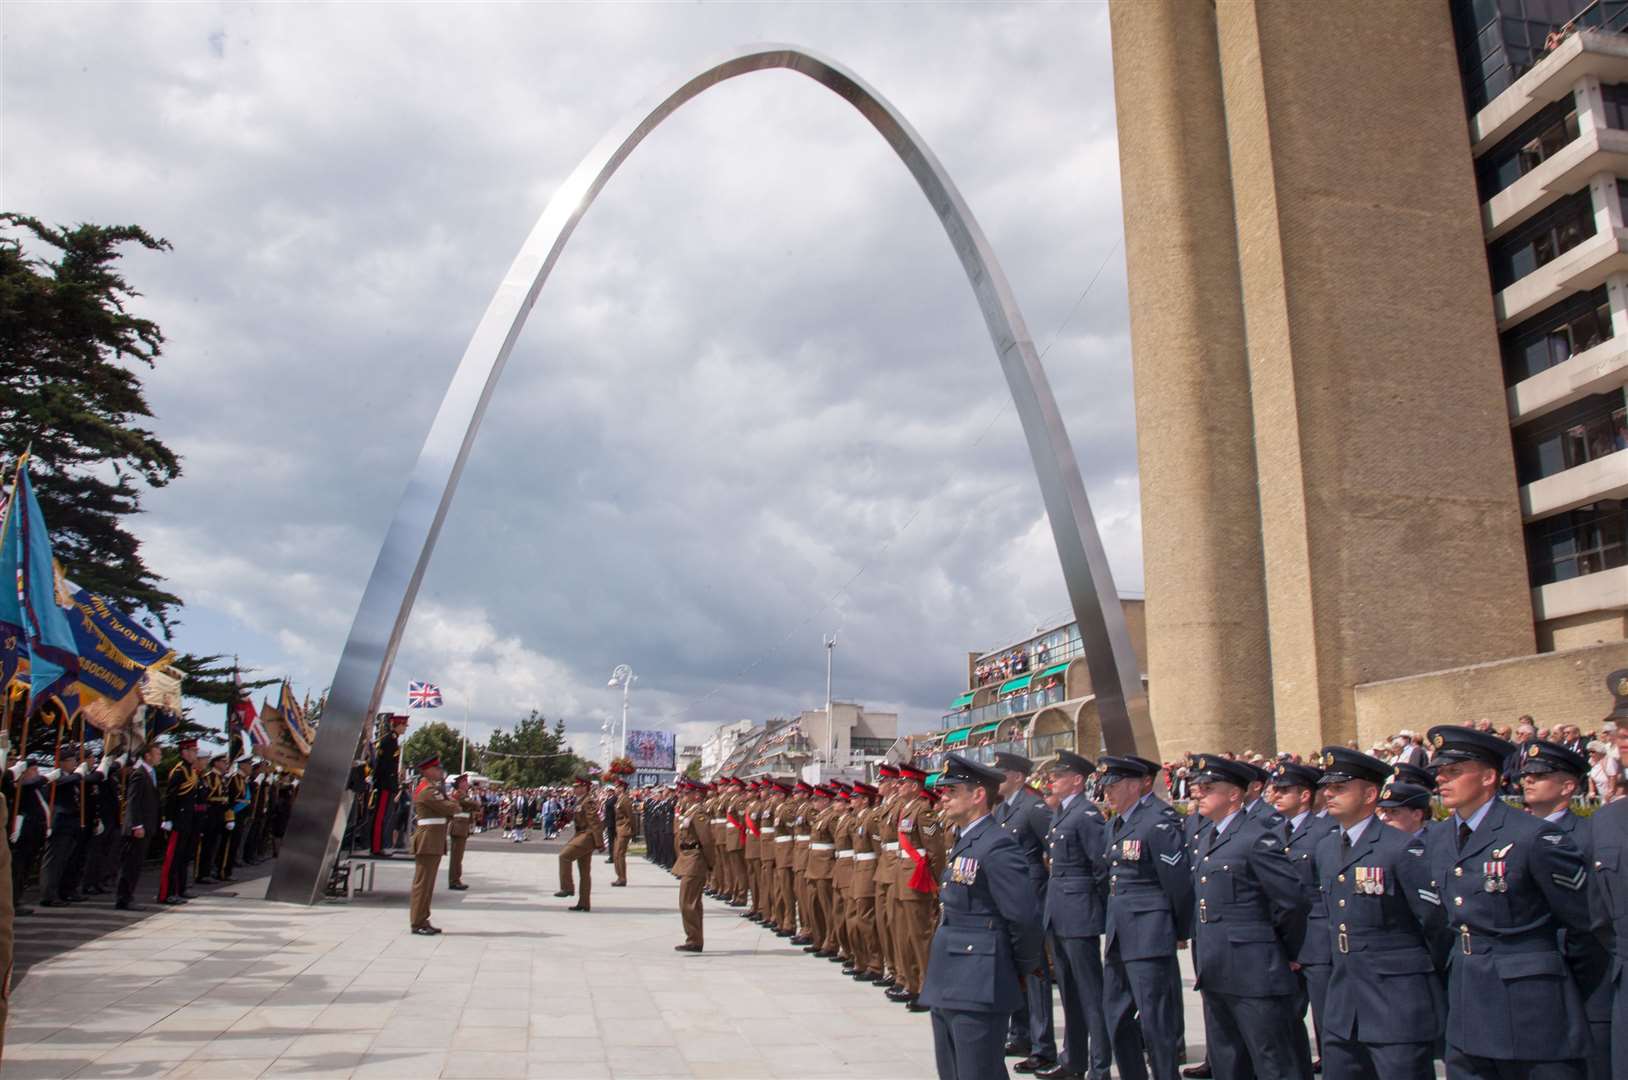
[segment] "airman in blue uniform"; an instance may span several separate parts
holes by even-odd
[[[1324,1080],[1428,1080],[1434,1076],[1434,1059],[1445,1021],[1445,1000],[1439,971],[1448,944],[1446,918],[1427,857],[1425,841],[1384,824],[1376,814],[1380,793],[1390,771],[1382,760],[1340,746],[1324,748],[1321,783],[1335,827],[1316,844],[1314,871],[1327,913],[1318,927],[1332,960],[1322,1011],[1322,1059]]]
[[[1045,838],[1050,825],[1051,811],[1027,781],[1035,765],[1029,758],[1013,753],[996,752],[994,767],[1002,773],[1001,800],[992,813],[995,823],[1010,834],[1024,852],[1039,907],[1043,910],[1048,879],[1045,857]],[[1057,1060],[1051,981],[1043,969],[1025,976],[1026,1002],[1012,1013],[1005,1049],[1006,1056],[1023,1058],[1014,1068],[1022,1074],[1053,1068]]]
[[[1288,837],[1286,852],[1300,877],[1308,902],[1307,927],[1302,944],[1292,963],[1301,987],[1300,1013],[1303,1021],[1308,1005],[1312,1018],[1312,1045],[1298,1043],[1303,1055],[1302,1065],[1312,1071],[1321,1057],[1321,1020],[1331,964],[1329,936],[1326,931],[1328,914],[1316,878],[1313,856],[1318,841],[1338,827],[1329,816],[1319,816],[1314,808],[1321,771],[1313,766],[1282,762],[1270,775],[1268,793],[1270,802],[1283,818]]]
[[[1025,856],[1014,839],[990,819],[1002,778],[998,771],[950,753],[936,787],[944,795],[940,812],[955,822],[960,830],[940,880],[941,917],[931,943],[927,970],[919,1001],[931,1009],[937,1070],[940,1080],[990,1080],[1007,1077],[1003,1054],[1004,1035],[1011,1013],[1025,1000],[1022,977],[1043,965],[1038,905]]]
[[[1308,903],[1300,877],[1288,860],[1282,831],[1244,813],[1244,794],[1254,779],[1253,767],[1212,754],[1197,755],[1192,770],[1198,809],[1213,825],[1198,838],[1198,860],[1193,867],[1197,916],[1193,945],[1197,986],[1206,1004],[1209,1066],[1218,1080],[1307,1080],[1308,1072],[1292,1035],[1301,987],[1289,963],[1299,952],[1304,936]]]
[[[1612,963],[1607,982],[1615,990],[1612,1018],[1611,1061],[1614,1077],[1628,1076],[1628,902],[1628,799],[1618,799],[1599,808],[1592,817],[1594,848],[1593,876],[1594,892],[1601,918],[1600,937]],[[1616,740],[1619,752],[1628,759],[1628,672],[1618,671],[1611,678],[1612,688],[1623,687],[1613,717],[1618,725]]]
[[[1176,1080],[1178,1073],[1177,1048],[1184,1032],[1177,955],[1178,944],[1192,937],[1193,886],[1180,814],[1152,793],[1161,765],[1135,756],[1103,756],[1098,763],[1099,788],[1114,816],[1107,826],[1109,883],[1105,923],[1104,1009],[1121,1080]]]
[[[1432,825],[1427,834],[1428,859],[1454,938],[1449,950],[1446,1061],[1449,1076],[1487,1080],[1583,1080],[1590,1043],[1581,995],[1561,953],[1560,930],[1584,934],[1590,930],[1589,872],[1572,840],[1556,826],[1509,807],[1498,796],[1504,765],[1515,748],[1507,741],[1487,733],[1456,726],[1436,726],[1429,733],[1440,798],[1453,815]]]
[[[1046,836],[1051,875],[1045,901],[1043,925],[1047,933],[1061,995],[1065,1024],[1065,1050],[1060,1065],[1034,1074],[1044,1080],[1108,1080],[1113,1057],[1103,1004],[1103,979],[1101,939],[1105,926],[1105,904],[1108,876],[1104,854],[1108,847],[1104,818],[1084,794],[1085,781],[1095,773],[1094,762],[1069,750],[1059,750],[1049,772],[1052,794],[1060,799]]]
[[[1591,819],[1571,812],[1571,801],[1585,790],[1589,763],[1585,757],[1554,742],[1534,739],[1523,746],[1519,773],[1526,812],[1551,823],[1570,838],[1581,854],[1585,866],[1592,867],[1595,861]],[[1613,990],[1610,980],[1611,956],[1592,934],[1582,935],[1562,930],[1562,948],[1583,996],[1591,1043],[1587,1066],[1589,1080],[1611,1080],[1611,1021]]]
[[[1383,822],[1410,836],[1423,839],[1427,828],[1432,822],[1431,800],[1433,795],[1433,789],[1398,780],[1393,773],[1380,792],[1377,808],[1378,815]]]

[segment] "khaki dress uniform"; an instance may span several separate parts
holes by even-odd
[[[449,865],[448,886],[455,889],[463,888],[462,872],[463,860],[468,838],[473,830],[473,815],[480,807],[479,801],[467,795],[456,799],[459,809],[453,814],[448,828],[449,850]]]
[[[875,879],[877,891],[877,921],[885,965],[895,982],[901,982],[898,949],[899,937],[897,927],[899,917],[897,891],[908,879],[908,874],[901,874],[898,834],[898,825],[905,802],[904,796],[896,794],[888,801],[884,801],[878,824],[878,836],[883,849]]]
[[[795,933],[797,916],[795,871],[793,861],[794,836],[798,812],[798,800],[789,797],[782,801],[776,811],[775,862],[775,874],[777,879],[776,900],[776,925],[779,931],[788,935]]]
[[[879,808],[869,808],[856,814],[852,832],[853,868],[849,894],[849,918],[848,939],[854,967],[874,979],[882,978],[884,966],[878,938],[876,910],[876,878],[882,848],[875,827],[880,815]]]
[[[725,866],[725,877],[731,906],[746,907],[750,894],[744,850],[745,842],[744,808],[749,800],[744,791],[737,790],[725,804],[725,828],[722,855]]]
[[[627,851],[634,832],[636,815],[632,798],[624,788],[618,795],[614,803],[615,833],[612,856],[616,874],[616,878],[613,884],[623,885],[627,884]]]
[[[749,894],[748,917],[760,917],[763,910],[760,852],[762,843],[761,836],[761,809],[764,801],[756,794],[751,794],[738,810],[744,827],[742,853]]]
[[[792,849],[793,885],[798,915],[796,929],[800,937],[807,939],[813,902],[809,892],[808,865],[811,840],[811,819],[813,808],[813,798],[805,797],[797,800]]]
[[[808,827],[810,839],[806,873],[807,881],[806,891],[810,899],[810,917],[807,930],[813,949],[818,952],[825,952],[825,941],[830,931],[833,900],[832,876],[835,859],[835,845],[831,826],[835,810],[824,798],[814,801]]]
[[[703,924],[702,893],[704,885],[717,857],[717,850],[712,837],[707,811],[698,805],[679,811],[675,826],[677,857],[674,869],[680,879],[679,906],[686,944],[698,949],[703,946]]]
[[[441,858],[446,852],[449,825],[452,817],[459,809],[459,803],[447,797],[439,784],[425,779],[420,781],[415,791],[413,801],[415,825],[410,846],[416,863],[411,891],[410,924],[414,930],[429,925],[432,897]]]
[[[898,916],[895,926],[895,947],[901,983],[912,996],[920,993],[936,917],[936,879],[933,875],[929,855],[930,838],[938,833],[936,817],[926,799],[917,797],[902,807],[897,830],[900,846],[897,864],[895,888]]]
[[[591,865],[594,852],[602,849],[602,824],[597,804],[590,793],[579,799],[573,819],[574,835],[561,851],[559,858],[560,878],[560,893],[567,896],[575,892],[573,881],[572,866],[576,864],[581,880],[581,890],[577,906],[584,910],[590,910],[591,878]]]
[[[837,955],[846,963],[852,963],[852,952],[848,931],[851,886],[853,873],[853,824],[856,813],[844,799],[835,806],[830,824],[830,831],[836,848],[832,872],[832,904],[830,928],[824,943],[824,951]]]

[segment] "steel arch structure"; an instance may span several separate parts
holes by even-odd
[[[796,45],[767,44],[743,47],[639,109],[603,137],[551,199],[495,292],[452,377],[387,532],[333,678],[319,732],[267,894],[270,900],[311,904],[321,900],[343,833],[343,795],[358,737],[380,701],[412,606],[479,426],[522,327],[574,229],[606,183],[637,145],[679,107],[718,83],[760,70],[781,69],[803,74],[848,102],[880,133],[913,176],[942,223],[976,296],[1025,434],[1076,618],[1109,750],[1158,756],[1138,666],[1071,442],[1022,315],[987,239],[936,156],[893,105],[843,65]]]

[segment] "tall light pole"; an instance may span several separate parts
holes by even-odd
[[[621,686],[623,693],[618,756],[625,756],[626,752],[627,725],[630,693],[632,685],[638,678],[629,665],[619,664],[613,671],[607,685],[613,687]]]
[[[821,636],[827,655],[826,713],[829,736],[828,762],[834,771],[836,767],[836,757],[837,739],[832,704],[832,662],[837,639],[836,630],[828,637]]]

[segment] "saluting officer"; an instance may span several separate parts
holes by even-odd
[[[1589,763],[1585,757],[1553,741],[1535,739],[1524,745],[1519,771],[1525,809],[1529,814],[1554,824],[1575,843],[1587,868],[1595,863],[1592,819],[1572,813],[1571,802],[1585,789]],[[1612,999],[1611,958],[1594,936],[1562,931],[1563,950],[1584,999],[1591,1045],[1587,1063],[1588,1080],[1610,1080]]]
[[[1107,1080],[1112,1060],[1112,1048],[1104,1010],[1101,938],[1105,925],[1107,831],[1101,815],[1083,793],[1086,781],[1096,769],[1092,761],[1069,750],[1059,750],[1049,772],[1050,790],[1060,803],[1053,813],[1046,840],[1050,864],[1050,880],[1045,898],[1043,924],[1048,935],[1062,1000],[1065,1023],[1065,1050],[1060,1064],[1034,1074],[1047,1080],[1065,1080],[1086,1075],[1092,1080]]]
[[[1218,1080],[1305,1078],[1308,1074],[1292,1033],[1298,1011],[1299,983],[1289,964],[1303,941],[1308,904],[1300,878],[1288,859],[1280,828],[1269,816],[1251,817],[1244,812],[1244,797],[1256,774],[1252,767],[1211,753],[1196,756],[1191,774],[1199,811],[1212,823],[1197,840],[1199,854],[1193,868],[1198,922],[1194,929],[1194,966],[1206,1013],[1209,1064]]]
[[[1122,1080],[1140,1080],[1151,1073],[1154,1080],[1175,1080],[1178,1074],[1177,1050],[1184,1028],[1177,956],[1178,943],[1191,938],[1193,885],[1180,814],[1152,793],[1161,765],[1137,756],[1103,756],[1098,763],[1100,789],[1114,816],[1108,826],[1109,885],[1105,922],[1104,1010]]]
[[[1384,824],[1376,815],[1378,798],[1390,769],[1381,760],[1337,745],[1324,748],[1322,786],[1335,829],[1317,843],[1314,871],[1327,906],[1327,918],[1311,931],[1324,934],[1332,964],[1322,1012],[1322,1051],[1324,1080],[1427,1080],[1434,1075],[1433,1057],[1445,1024],[1445,1000],[1438,970],[1447,943],[1446,918],[1422,839]]]
[[[410,845],[416,866],[411,888],[410,927],[415,935],[434,935],[442,932],[429,923],[431,903],[440,862],[447,849],[447,834],[452,817],[459,809],[459,804],[447,796],[442,784],[444,774],[437,755],[420,760],[416,768],[420,778],[413,795],[415,823]]]
[[[568,910],[586,912],[591,910],[591,865],[593,852],[602,850],[603,841],[601,821],[592,778],[587,775],[578,775],[573,782],[576,804],[573,817],[574,835],[561,851],[559,857],[560,888],[554,895],[558,897],[571,897],[576,891],[572,875],[572,865],[576,864],[580,879],[580,895],[577,903]]]
[[[1322,1031],[1321,1021],[1331,962],[1329,938],[1326,925],[1328,914],[1316,877],[1313,855],[1317,844],[1324,836],[1338,827],[1329,816],[1319,816],[1314,812],[1315,794],[1322,773],[1314,766],[1282,762],[1270,775],[1268,799],[1283,818],[1288,837],[1287,855],[1301,877],[1309,905],[1306,930],[1300,950],[1292,959],[1301,987],[1301,1016],[1303,1021],[1308,1004],[1312,1015],[1312,1031],[1316,1057],[1321,1059]],[[1308,1056],[1302,1060],[1305,1067],[1315,1069],[1309,1049],[1303,1047]]]
[[[943,798],[942,812],[960,828],[960,834],[950,850],[940,884],[942,911],[932,941],[920,1002],[931,1009],[936,1064],[940,1080],[989,1080],[1006,1077],[1002,1045],[1010,1014],[1024,1002],[1023,976],[1039,969],[1043,963],[1036,898],[1025,857],[1012,837],[990,820],[991,809],[998,800],[1002,773],[950,753],[936,785]]]
[[[1045,861],[1046,835],[1050,828],[1051,810],[1027,781],[1035,765],[1028,757],[1008,752],[996,752],[994,766],[1004,776],[999,791],[1001,800],[992,813],[996,824],[1012,836],[1024,854],[1040,908],[1043,910],[1049,877]],[[1051,982],[1043,964],[1038,972],[1025,974],[1026,1003],[1012,1014],[1005,1054],[1023,1058],[1015,1068],[1020,1072],[1033,1072],[1054,1067],[1057,1059]]]
[[[1446,1065],[1450,1076],[1481,1078],[1531,1077],[1535,1080],[1582,1080],[1590,1041],[1581,996],[1560,954],[1559,931],[1589,931],[1588,872],[1575,845],[1557,826],[1510,808],[1498,796],[1504,766],[1515,749],[1509,741],[1470,728],[1437,725],[1429,730],[1441,800],[1453,816],[1432,826],[1427,835],[1430,864],[1455,940],[1449,951]]]

